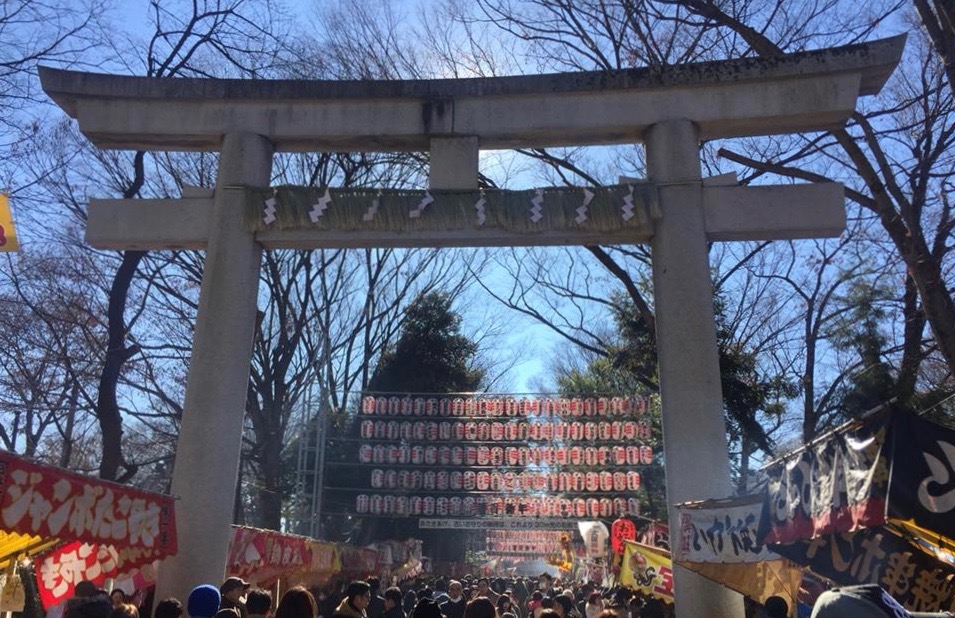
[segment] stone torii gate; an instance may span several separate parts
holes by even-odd
[[[621,71],[472,79],[380,82],[264,81],[141,78],[41,69],[42,86],[98,148],[221,152],[215,191],[190,190],[179,200],[91,200],[86,240],[95,247],[117,249],[205,249],[205,266],[172,490],[179,500],[179,554],[162,566],[156,598],[185,597],[195,584],[223,580],[236,481],[262,249],[387,246],[571,245],[651,242],[652,250],[668,503],[730,496],[731,491],[707,250],[709,241],[826,237],[840,234],[845,218],[841,185],[825,184],[742,188],[702,179],[699,153],[701,139],[816,131],[841,126],[855,109],[858,96],[878,93],[900,59],[904,37],[859,45],[776,57]],[[646,144],[649,180],[657,186],[659,218],[647,225],[597,232],[584,224],[528,234],[499,227],[421,228],[417,231],[308,229],[253,230],[242,223],[247,193],[236,186],[268,187],[274,151],[431,151],[430,189],[476,190],[479,150],[639,142]],[[741,597],[678,567],[674,577],[680,616],[742,616]],[[675,559],[680,555],[679,527],[674,508],[669,509]]]

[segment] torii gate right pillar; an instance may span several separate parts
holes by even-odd
[[[660,184],[659,199],[663,216],[658,220],[652,243],[653,281],[657,339],[671,552],[674,559],[674,582],[678,615],[735,618],[744,615],[742,596],[675,564],[681,553],[679,512],[673,505],[696,499],[731,496],[732,492],[724,419],[712,289],[704,213],[698,129],[690,120],[674,120],[652,125],[645,134],[649,178]]]

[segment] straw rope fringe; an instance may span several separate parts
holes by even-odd
[[[529,210],[538,190],[514,191],[503,190],[463,191],[439,190],[336,189],[290,186],[263,188],[245,187],[246,201],[243,224],[251,231],[308,229],[349,231],[378,229],[395,231],[440,230],[495,228],[526,234],[551,230],[586,229],[595,231],[638,230],[651,226],[659,216],[656,185],[649,182],[587,189],[593,196],[586,208],[586,220],[579,221],[581,208],[585,199],[585,188],[577,187],[544,188],[540,222],[532,222]],[[313,206],[328,194],[331,199],[322,216],[313,222]],[[635,216],[625,217],[623,209],[632,187]],[[475,212],[475,204],[484,198],[483,224]],[[275,199],[274,214],[270,207],[267,218],[263,216],[265,201]],[[429,194],[435,200],[424,210],[417,210]],[[377,209],[370,210],[377,199]],[[409,216],[419,211],[419,218]]]

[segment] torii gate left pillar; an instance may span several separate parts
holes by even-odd
[[[274,146],[262,135],[236,132],[224,136],[211,215],[192,354],[189,367],[183,414],[171,493],[180,498],[176,506],[179,526],[201,529],[201,534],[187,533],[180,537],[190,545],[165,561],[158,575],[156,601],[172,596],[185,602],[192,586],[205,582],[219,584],[222,574],[230,542],[239,463],[256,312],[262,247],[242,224],[244,193],[229,186],[269,186]]]

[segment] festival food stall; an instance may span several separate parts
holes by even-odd
[[[75,584],[86,579],[100,586],[108,579],[122,579],[150,569],[156,562],[177,552],[176,522],[173,498],[39,464],[5,452],[0,452],[0,568],[6,568],[13,561],[35,557],[34,565],[41,599],[45,607],[56,605],[73,595]]]
[[[759,541],[758,531],[764,500],[762,495],[756,494],[732,499],[699,501],[680,505],[680,516],[681,565],[688,569],[726,586],[762,604],[771,596],[779,596],[787,600],[789,607],[796,608],[804,568],[771,551]]]
[[[906,412],[895,411],[844,427],[775,464],[767,470],[768,480],[759,536],[775,551],[840,585],[877,583],[910,611],[929,612],[955,610],[955,476],[955,431]]]
[[[698,559],[695,570],[731,588],[736,580],[760,581],[767,587],[775,577],[791,588],[792,572],[782,558],[838,585],[877,584],[909,610],[921,612],[952,611],[955,604],[955,431],[902,411],[889,411],[861,421],[851,422],[775,462],[766,469],[767,484],[763,492],[747,501],[725,504],[681,505],[681,539],[684,559]],[[703,569],[699,563],[717,564],[713,557],[722,557],[722,567]]]

